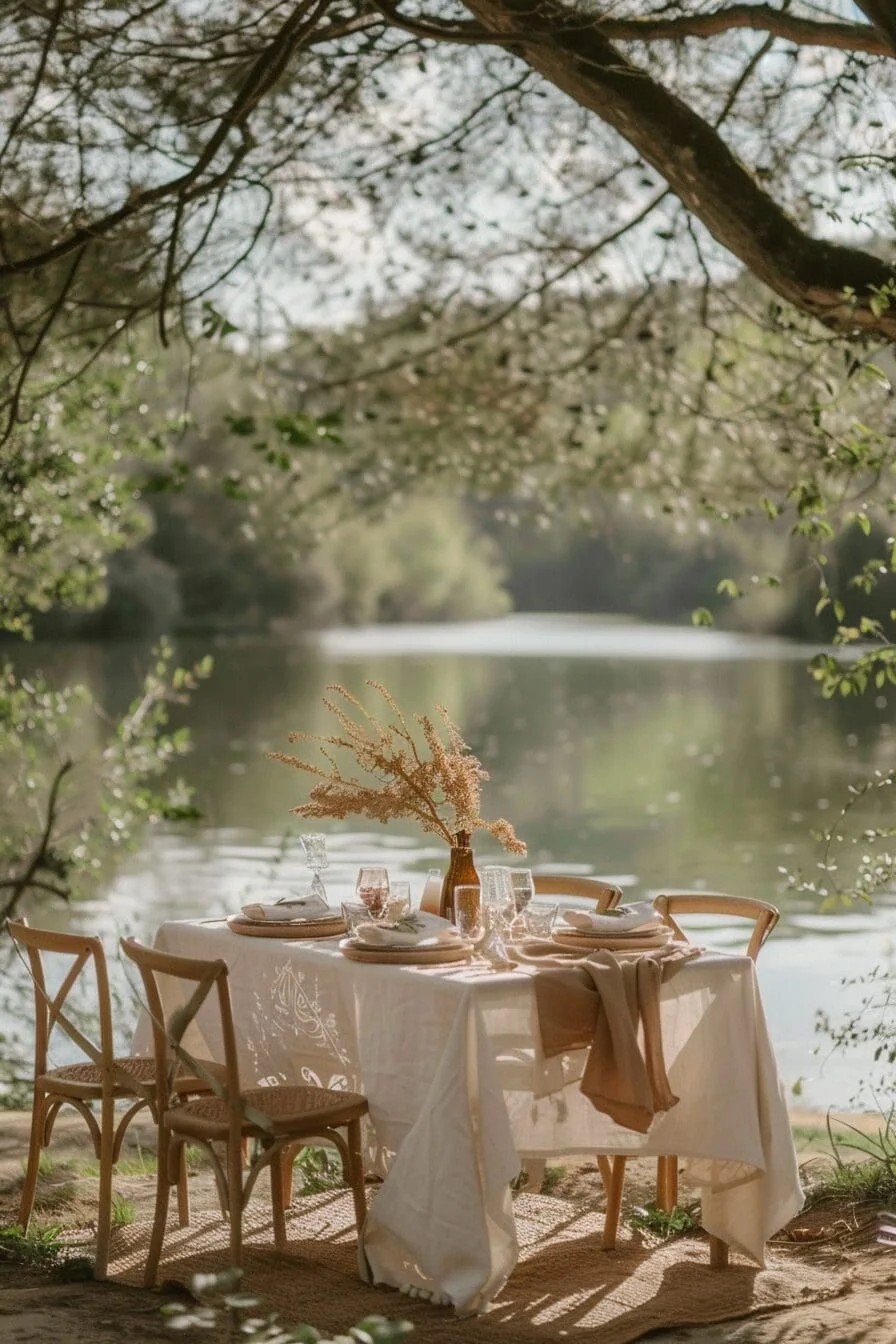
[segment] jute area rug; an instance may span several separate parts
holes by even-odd
[[[728,1271],[710,1271],[706,1240],[679,1240],[656,1247],[622,1232],[617,1252],[600,1251],[601,1216],[556,1198],[522,1194],[514,1202],[522,1258],[508,1283],[485,1314],[458,1321],[452,1309],[410,1298],[392,1289],[369,1287],[358,1280],[355,1234],[349,1192],[336,1191],[296,1200],[288,1223],[289,1251],[282,1254],[274,1251],[269,1213],[261,1202],[253,1202],[246,1215],[243,1290],[258,1294],[265,1311],[276,1311],[284,1325],[310,1324],[326,1334],[339,1334],[370,1313],[410,1320],[421,1344],[535,1344],[563,1337],[599,1339],[602,1344],[625,1344],[659,1328],[716,1323],[838,1296],[847,1290],[846,1280],[788,1257],[773,1258],[764,1272],[734,1257]],[[201,1214],[184,1230],[171,1218],[158,1279],[188,1284],[192,1274],[219,1271],[228,1263],[227,1227],[217,1215]],[[114,1238],[110,1277],[133,1285],[141,1282],[150,1226],[145,1220],[119,1231]]]

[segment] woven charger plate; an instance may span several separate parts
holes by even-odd
[[[299,921],[265,921],[253,920],[243,914],[235,914],[227,917],[226,923],[233,933],[245,936],[290,939],[305,939],[318,938],[343,934],[346,930],[345,920],[341,914],[335,914],[315,920]]]
[[[349,937],[340,941],[339,948],[343,955],[352,960],[369,963],[411,965],[445,964],[467,960],[472,952],[472,945],[462,941],[427,947],[371,947]]]
[[[562,946],[588,950],[626,951],[632,953],[653,950],[663,947],[670,941],[669,933],[657,934],[648,937],[642,935],[634,937],[610,937],[572,930],[555,930],[552,934],[552,940]]]

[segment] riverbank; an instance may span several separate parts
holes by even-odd
[[[717,1325],[661,1332],[650,1338],[681,1344],[787,1344],[819,1339],[833,1344],[891,1344],[896,1313],[896,1255],[875,1245],[876,1209],[842,1202],[824,1204],[797,1218],[776,1242],[795,1268],[800,1264],[819,1268],[841,1285],[837,1297]],[[0,1331],[6,1344],[42,1344],[53,1338],[77,1344],[111,1344],[127,1332],[151,1344],[171,1337],[159,1307],[183,1290],[170,1283],[165,1293],[109,1283],[60,1281],[32,1268],[0,1261]],[[89,1255],[96,1183],[94,1162],[83,1124],[77,1115],[63,1113],[40,1179],[36,1227],[60,1227],[56,1241],[66,1255]],[[150,1215],[154,1193],[153,1131],[151,1125],[135,1125],[115,1179],[116,1204],[122,1229]],[[0,1226],[14,1223],[30,1120],[26,1112],[6,1112],[0,1126]],[[566,1200],[573,1209],[600,1204],[599,1184],[594,1169],[571,1159],[547,1170],[551,1200]],[[831,1158],[824,1153],[826,1117],[816,1112],[793,1112],[794,1135],[807,1181],[814,1181]],[[209,1170],[198,1163],[191,1174],[191,1199],[197,1215],[215,1206],[215,1195]],[[633,1163],[626,1199],[634,1203],[650,1199],[653,1163]],[[846,1123],[873,1136],[880,1117],[852,1116],[836,1118],[837,1131],[847,1136]],[[400,1295],[383,1292],[380,1310],[384,1315],[407,1316],[409,1304]],[[415,1304],[415,1339],[427,1344],[427,1315]],[[843,1296],[843,1276],[850,1290]],[[342,1330],[354,1323],[344,1319]]]

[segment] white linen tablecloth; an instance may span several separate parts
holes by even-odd
[[[803,1204],[786,1107],[757,989],[754,964],[746,957],[710,952],[684,964],[663,986],[661,1000],[663,1039],[670,1084],[681,1100],[643,1135],[619,1127],[592,1107],[576,1087],[587,1055],[581,1051],[546,1061],[541,1055],[530,966],[509,972],[356,963],[341,956],[336,940],[292,941],[235,936],[223,923],[171,922],[159,928],[155,946],[180,955],[224,959],[228,963],[243,1085],[308,1082],[364,1092],[370,1104],[369,1159],[384,1179],[369,1212],[362,1247],[374,1282],[422,1288],[466,1313],[483,1309],[506,1281],[518,1258],[510,1188],[524,1158],[566,1154],[679,1154],[686,1178],[701,1188],[703,1228],[762,1264],[765,1243]],[[221,1058],[208,1005],[184,1045],[196,1054]],[[134,1049],[150,1050],[146,1019],[138,1026]]]

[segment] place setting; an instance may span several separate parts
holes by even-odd
[[[329,904],[321,875],[329,866],[325,835],[317,832],[299,836],[305,863],[312,873],[312,879],[307,889],[291,892],[275,901],[248,902],[239,912],[226,917],[226,926],[234,933],[242,936],[289,939],[309,939],[334,937],[346,932],[346,921],[342,911],[333,909]]]
[[[452,922],[434,913],[412,908],[410,883],[390,880],[387,868],[380,866],[363,866],[359,872],[355,891],[356,901],[341,904],[347,935],[339,944],[339,951],[350,960],[371,963],[402,965],[445,965],[469,960],[473,952],[473,945]]]
[[[611,910],[596,912],[566,908],[552,931],[552,942],[562,947],[586,951],[605,950],[620,956],[637,956],[648,951],[654,952],[667,948],[675,939],[674,931],[665,924],[650,901],[619,905]]]

